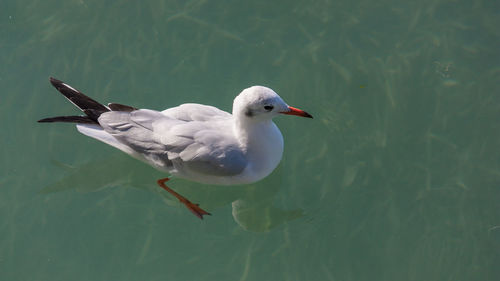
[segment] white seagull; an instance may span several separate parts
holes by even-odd
[[[312,118],[307,112],[287,105],[272,89],[261,86],[253,86],[244,90],[234,99],[232,114],[211,106],[189,103],[161,111],[142,109],[115,103],[110,103],[106,106],[88,97],[74,88],[54,78],[50,78],[50,83],[72,103],[86,114],[82,116],[62,116],[42,119],[37,122],[66,122],[75,123],[79,132],[119,149],[128,154],[174,176],[202,183],[221,185],[231,185],[252,183],[260,180],[267,176],[274,170],[281,160],[283,151],[283,137],[277,126],[272,122],[272,118],[280,114],[294,115]],[[157,181],[160,186],[173,195],[192,212],[201,219],[209,213],[165,185],[169,178],[164,178]]]

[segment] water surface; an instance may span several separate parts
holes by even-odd
[[[2,121],[0,176],[0,280],[498,280],[500,257],[500,123],[499,6],[497,1],[346,1],[131,1],[15,1],[7,0],[0,7],[0,115]],[[275,120],[285,136],[285,157],[276,171],[265,180],[248,186],[232,187],[207,186],[176,179],[170,185],[214,214],[201,221],[156,186],[155,180],[165,175],[101,143],[79,134],[71,124],[39,124],[34,121],[53,115],[78,113],[48,84],[48,76],[59,78],[102,102],[116,102],[160,110],[186,102],[199,102],[230,110],[234,96],[244,88],[256,84],[272,87],[290,104],[314,114],[314,120],[281,116]]]

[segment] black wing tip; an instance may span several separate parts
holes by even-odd
[[[62,81],[52,77],[49,77],[49,80],[52,85],[57,88],[59,88],[57,87],[65,82],[62,82]]]
[[[49,123],[58,122],[71,123],[92,124],[98,124],[98,122],[88,116],[59,116],[57,117],[53,117],[41,119],[36,122],[41,123]]]
[[[139,109],[136,108],[131,106],[115,103],[108,103],[108,107],[113,111],[118,111],[131,112]]]

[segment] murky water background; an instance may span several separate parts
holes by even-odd
[[[500,88],[500,28],[498,1],[242,1],[8,1],[0,3],[0,115],[2,122],[0,176],[0,280],[498,280],[500,257]],[[310,112],[316,119],[310,120],[285,116],[275,119],[285,138],[285,153],[281,165],[270,177],[253,185],[237,187],[215,187],[173,179],[171,186],[214,214],[201,222],[154,184],[162,174],[101,143],[79,134],[71,124],[36,124],[41,117],[78,113],[48,82],[49,75],[60,79],[102,102],[116,102],[160,110],[186,102],[207,103],[230,111],[233,97],[244,88],[256,84],[271,86],[290,104]]]

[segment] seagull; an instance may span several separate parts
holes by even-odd
[[[232,114],[211,106],[192,103],[187,103],[161,111],[146,109],[140,109],[130,106],[111,102],[106,106],[85,95],[78,90],[61,81],[51,77],[50,82],[56,89],[85,114],[81,116],[62,116],[40,119],[40,123],[53,122],[76,123],[77,130],[81,133],[110,145],[172,176],[206,184],[223,185],[236,185],[253,183],[266,177],[276,168],[282,158],[284,143],[282,134],[272,119],[279,114],[293,115],[312,118],[307,112],[287,105],[279,95],[271,89],[263,86],[253,86],[243,90],[234,100]],[[211,214],[164,184],[171,178],[167,177],[157,180],[157,184],[175,197],[200,219]]]

